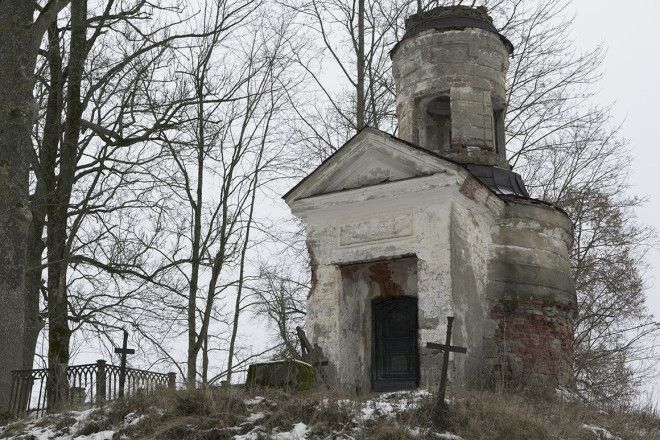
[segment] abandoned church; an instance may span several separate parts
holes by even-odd
[[[372,128],[363,129],[283,197],[295,215],[305,223],[312,275],[306,329],[309,339],[324,351],[327,379],[347,389],[384,391],[436,386],[443,354],[426,343],[443,341],[449,315],[455,317],[452,344],[467,347],[467,354],[452,354],[449,370],[452,383],[482,383],[501,379],[518,383],[570,384],[572,378],[572,321],[577,303],[569,262],[573,226],[565,213],[552,205],[530,197],[520,176],[512,171],[506,159],[504,115],[506,110],[505,76],[514,47],[494,26],[491,18],[482,8],[442,7],[411,16],[406,21],[406,34],[391,52],[397,97],[398,137]]]

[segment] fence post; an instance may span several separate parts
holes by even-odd
[[[18,371],[12,371],[11,375],[12,377],[12,385],[9,404],[9,411],[11,414],[20,415],[24,412],[23,403],[25,393],[23,391],[23,381],[21,376]]]
[[[96,402],[99,404],[103,403],[106,399],[106,361],[102,359],[96,361],[97,368],[96,375]]]
[[[168,374],[167,372],[168,384],[168,388],[172,389],[176,389],[176,373],[174,372],[169,372]]]

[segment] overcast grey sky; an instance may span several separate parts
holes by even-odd
[[[631,180],[635,194],[648,197],[648,203],[638,213],[640,219],[660,231],[660,150],[659,146],[660,120],[660,28],[658,19],[660,15],[660,0],[628,0],[624,2],[611,0],[574,0],[573,6],[576,13],[576,19],[573,31],[578,46],[588,48],[603,41],[608,49],[604,67],[604,76],[600,85],[598,99],[602,104],[615,100],[614,113],[617,119],[623,122],[623,135],[631,142],[633,157]],[[650,253],[651,272],[649,276],[648,305],[656,317],[660,319],[660,252],[657,248]],[[656,399],[660,394],[660,379],[654,385]]]

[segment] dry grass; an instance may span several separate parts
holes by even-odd
[[[294,424],[302,422],[308,426],[307,439],[401,440],[439,438],[430,421],[434,402],[432,397],[412,397],[406,394],[355,397],[343,394],[317,391],[294,393],[273,389],[246,389],[230,387],[199,390],[163,391],[155,395],[137,395],[116,402],[92,413],[75,435],[87,435],[106,430],[116,430],[115,438],[177,440],[181,439],[200,440],[230,439],[235,435],[251,432],[254,438],[264,439],[275,438],[275,433],[291,430]],[[585,428],[584,424],[600,427],[625,440],[660,440],[660,419],[648,412],[602,412],[578,402],[566,402],[553,397],[533,396],[508,392],[458,391],[451,395],[449,431],[467,440],[541,440],[552,439],[575,440],[600,440],[595,433]],[[69,414],[41,419],[37,424],[64,428],[74,422]],[[0,436],[19,435],[26,422],[18,422]],[[137,423],[127,424],[128,419],[139,417]],[[398,405],[398,411],[387,410]]]
[[[625,412],[619,411],[605,412],[579,402],[568,402],[555,398],[502,392],[462,391],[455,396],[450,413],[450,431],[468,440],[533,440],[559,439],[570,440],[599,440],[598,436],[584,426],[589,425],[605,429],[613,435],[626,440],[660,440],[660,419],[656,416],[648,413],[631,411]]]

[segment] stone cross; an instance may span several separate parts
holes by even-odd
[[[454,317],[448,316],[447,319],[447,327],[445,344],[431,343],[427,343],[427,348],[435,349],[443,351],[443,362],[437,400],[434,412],[435,421],[438,426],[442,428],[446,428],[446,423],[447,407],[445,399],[447,380],[449,357],[450,352],[467,354],[467,348],[463,347],[453,346],[451,344],[451,334]]]
[[[114,352],[121,355],[120,371],[119,376],[119,397],[124,397],[124,390],[126,374],[126,356],[129,354],[134,354],[136,350],[127,348],[128,334],[127,330],[123,330],[123,344],[121,348],[115,346]]]

